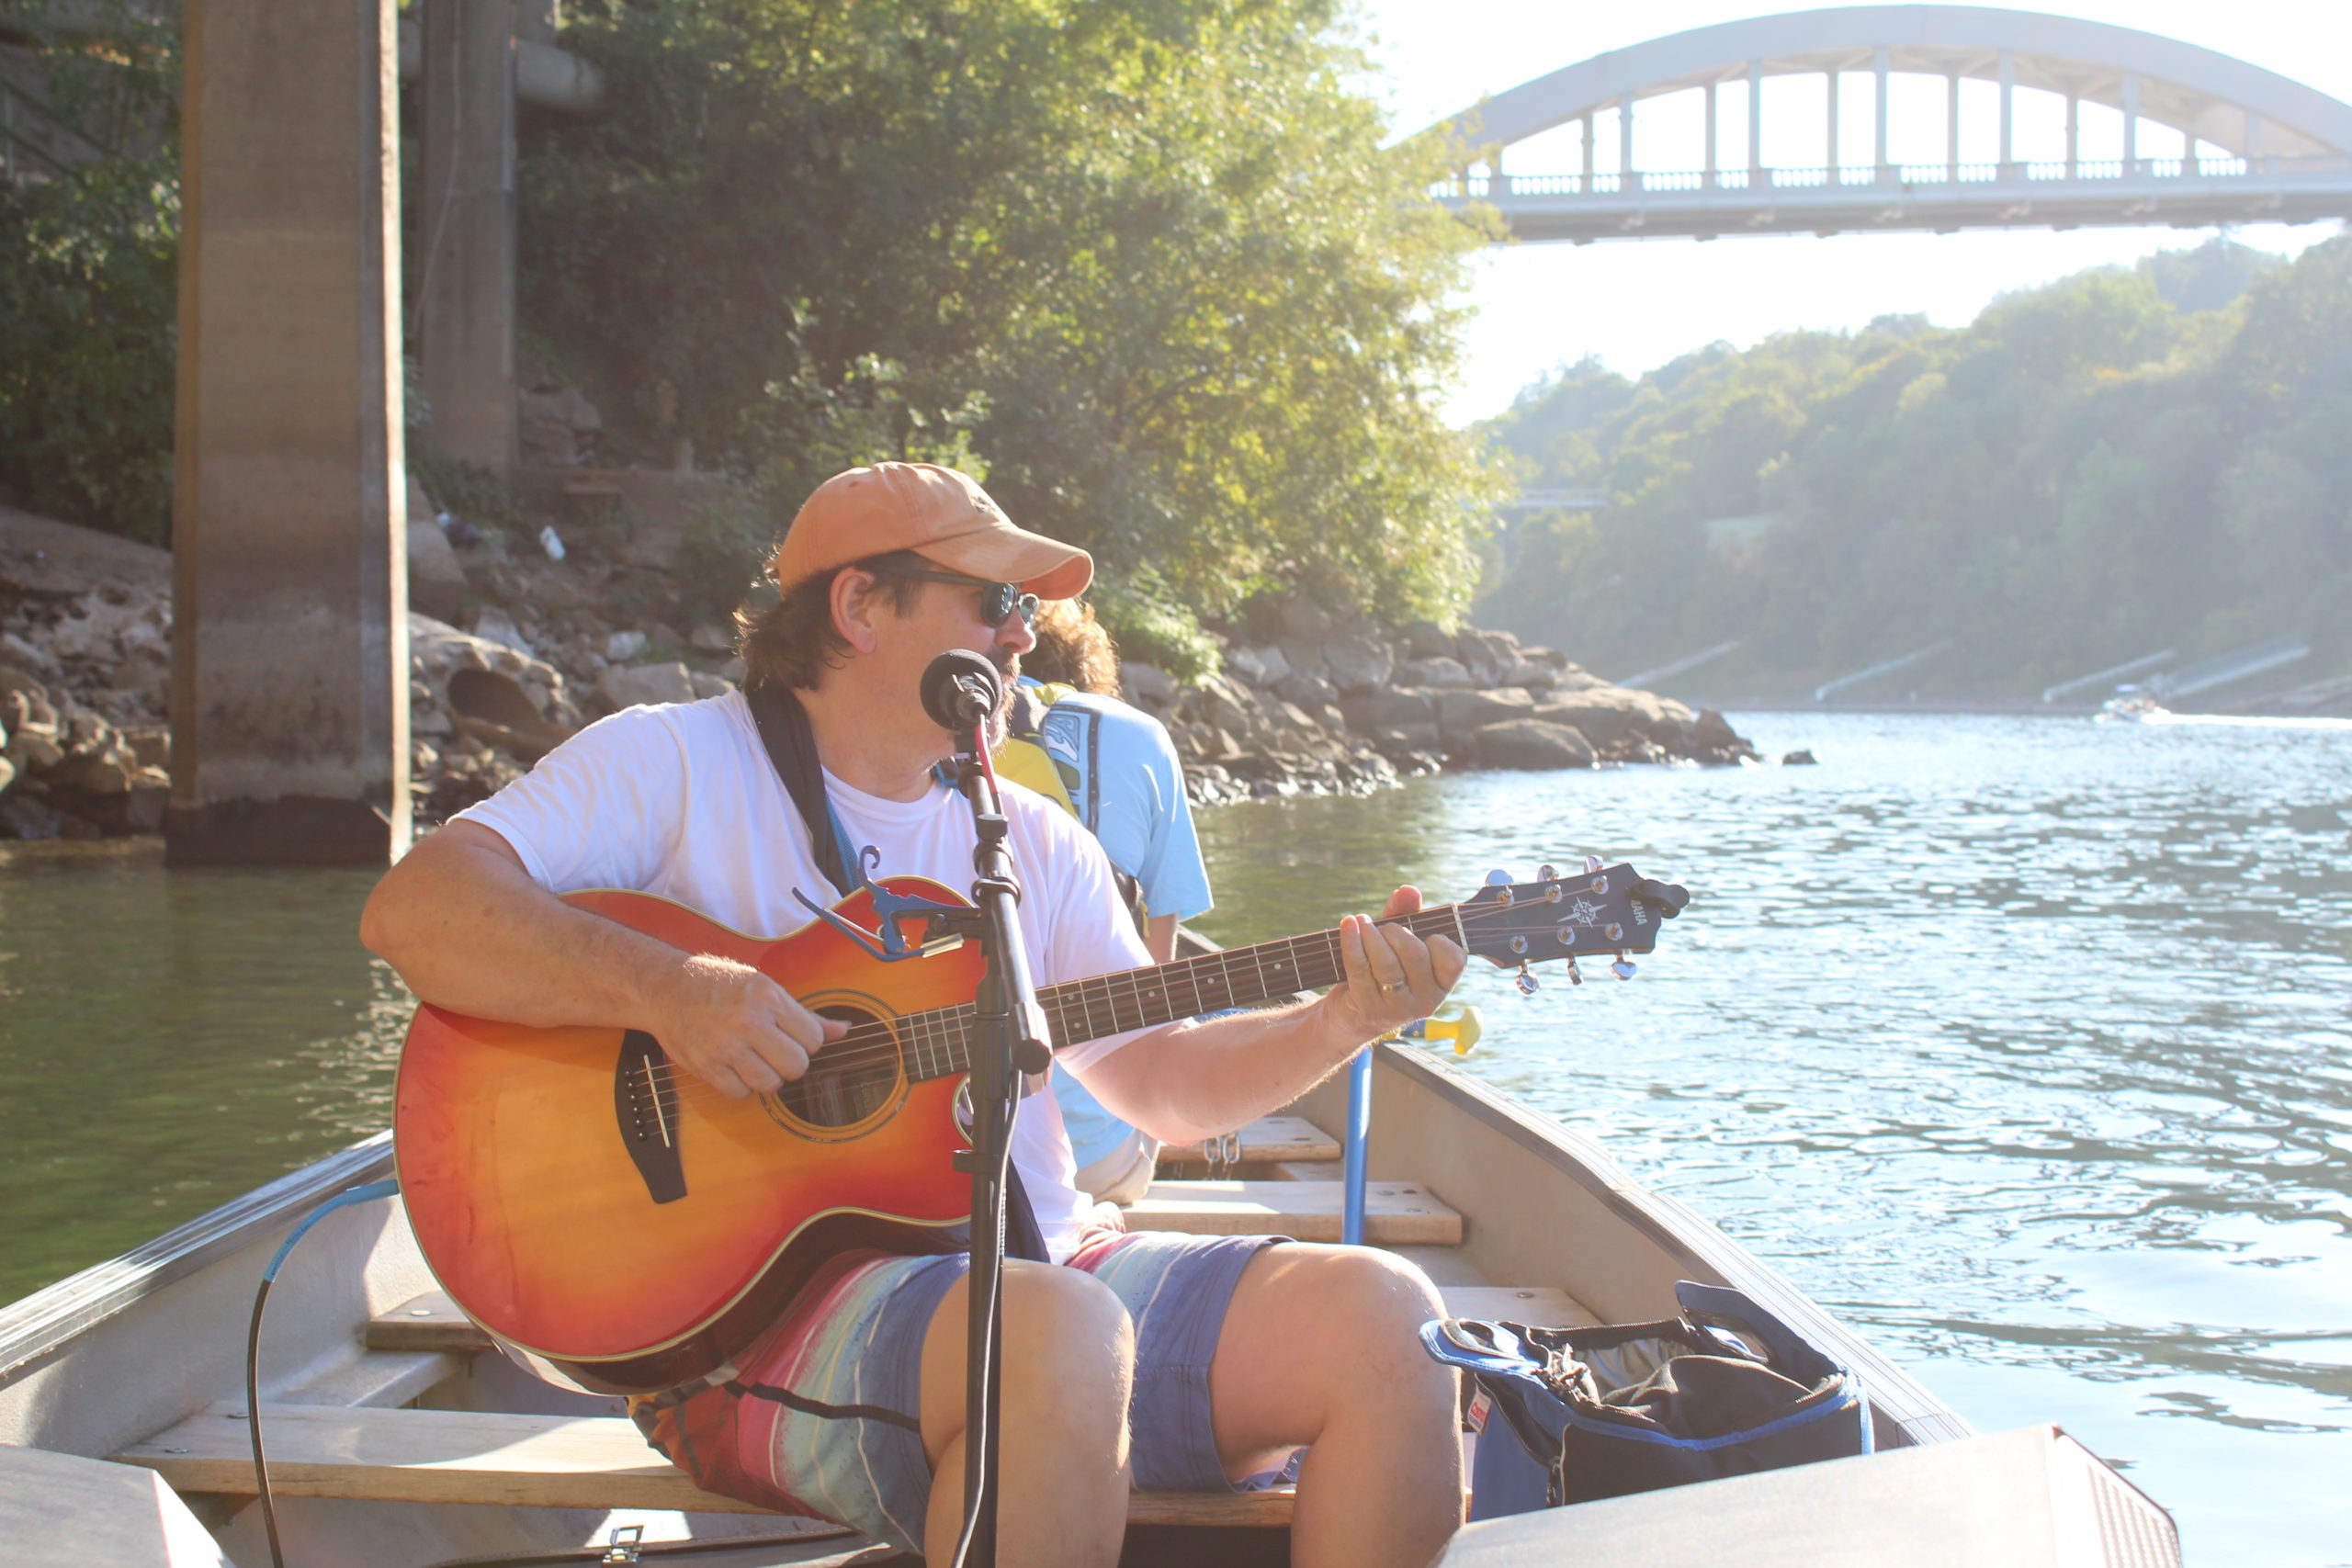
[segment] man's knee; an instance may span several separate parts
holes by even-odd
[[[1134,1335],[1127,1313],[1116,1295],[1100,1280],[1080,1269],[1012,1259],[1007,1263],[1004,1284],[1004,1315],[1008,1371],[1017,1366],[1019,1358],[1034,1355],[1047,1364],[1069,1363],[1075,1371],[1114,1371],[1123,1381],[1133,1362]]]
[[[1080,1270],[1024,1260],[1007,1260],[1003,1283],[1003,1387],[1008,1415],[1106,1427],[1123,1423],[1134,1359],[1134,1333],[1124,1305],[1104,1284]],[[968,1317],[967,1277],[948,1292],[933,1316],[924,1348],[922,1418],[926,1443],[934,1452],[961,1429]],[[1093,1419],[1092,1412],[1116,1413]]]
[[[1299,1244],[1281,1251],[1295,1252],[1303,1287],[1312,1292],[1335,1322],[1383,1333],[1401,1328],[1410,1337],[1430,1317],[1442,1315],[1442,1299],[1425,1273],[1412,1263],[1391,1253],[1363,1247]]]

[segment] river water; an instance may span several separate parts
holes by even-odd
[[[2192,1563],[2323,1568],[2352,1563],[2352,1511],[2337,1490],[2352,1472],[2352,732],[2146,727],[2029,718],[1757,715],[1737,721],[1768,754],[1810,746],[1822,766],[1430,778],[1371,799],[1270,802],[1207,812],[1202,828],[1222,905],[1201,926],[1228,942],[1318,928],[1411,879],[1440,898],[1467,896],[1489,868],[1570,867],[1592,852],[1686,882],[1694,902],[1631,985],[1544,971],[1532,998],[1481,962],[1462,988],[1488,1028],[1467,1067],[1541,1111],[1598,1134],[1639,1180],[1683,1198],[1883,1348],[1983,1430],[2056,1419],[2176,1513]],[[0,1301],[49,1281],[382,1123],[405,1001],[399,983],[350,941],[364,875],[164,872],[152,847],[0,849]]]

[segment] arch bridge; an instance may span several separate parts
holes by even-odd
[[[1524,83],[1423,133],[1451,138],[1459,173],[1433,193],[1452,207],[1491,203],[1518,239],[1587,243],[1599,239],[2008,227],[2298,222],[2352,216],[2352,105],[2225,54],[2134,29],[2034,13],[1962,6],[1871,6],[1791,13],[1701,28],[1600,55]],[[1809,167],[1770,166],[1763,161],[1765,79],[1808,75],[1826,80],[1826,157]],[[1702,166],[1661,172],[1637,166],[1635,105],[1681,93],[1701,96],[1704,125]],[[1942,158],[1919,164],[1890,157],[1890,78],[1906,73],[1943,81]],[[1868,162],[1840,162],[1840,92],[1866,74],[1874,109],[1873,155]],[[2016,108],[2019,88],[2064,97],[2064,136],[2020,157]],[[1564,127],[1575,127],[1574,169],[1504,173],[1504,149]],[[2120,157],[2081,157],[2083,105],[2120,112]],[[1746,118],[1745,159],[1723,163],[1719,97],[1727,86]],[[1968,128],[1997,152],[1993,161],[1962,161],[1963,96],[1998,122]],[[2148,121],[2176,132],[2177,154],[2146,156],[2140,133]],[[1597,167],[1597,146],[1614,129],[1615,168]],[[1989,96],[1962,82],[1992,83]]]

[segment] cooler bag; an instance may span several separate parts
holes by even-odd
[[[1471,1518],[1479,1519],[1871,1451],[1869,1409],[1857,1378],[1740,1292],[1684,1281],[1676,1287],[1680,1315],[1654,1323],[1561,1329],[1473,1320],[1440,1320],[1424,1325],[1420,1335],[1430,1354],[1474,1379],[1473,1417],[1482,1431],[1474,1467]]]

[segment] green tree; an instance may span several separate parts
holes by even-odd
[[[178,213],[175,136],[176,41],[167,23],[131,6],[99,5],[88,18],[107,26],[51,39],[34,28],[35,67],[0,89],[12,103],[5,137],[15,180],[0,180],[0,491],[32,510],[160,544],[168,536]]]
[[[1177,0],[682,0],[581,19],[566,39],[605,70],[611,107],[602,120],[552,130],[526,160],[523,273],[532,335],[650,445],[685,435],[744,481],[744,515],[778,526],[813,483],[846,463],[881,456],[962,455],[1019,519],[1091,547],[1114,577],[1151,569],[1182,602],[1217,615],[1270,588],[1374,605],[1398,618],[1458,610],[1474,576],[1467,526],[1497,483],[1475,443],[1443,426],[1436,397],[1453,367],[1461,314],[1447,302],[1480,235],[1423,197],[1432,168],[1382,148],[1383,125],[1354,83],[1363,67],[1326,0],[1177,4]]]
[[[1917,676],[1927,689],[2020,692],[2168,645],[2193,656],[2284,633],[2309,637],[2327,661],[2352,658],[2338,610],[2352,584],[2352,447],[2342,440],[2352,401],[2352,239],[2338,238],[2289,264],[2261,265],[2218,243],[2129,270],[2099,269],[1997,300],[1960,332],[1885,319],[1856,333],[1790,333],[1740,353],[1716,344],[1629,385],[1590,366],[1537,389],[1490,426],[1532,483],[1600,487],[1611,502],[1589,518],[1541,520],[1518,531],[1514,569],[1490,584],[1481,612],[1606,668],[1654,663],[1736,635],[1745,668],[1708,676],[1724,692],[1777,693],[1945,638],[1956,648]],[[2220,302],[2185,310],[2171,299]]]

